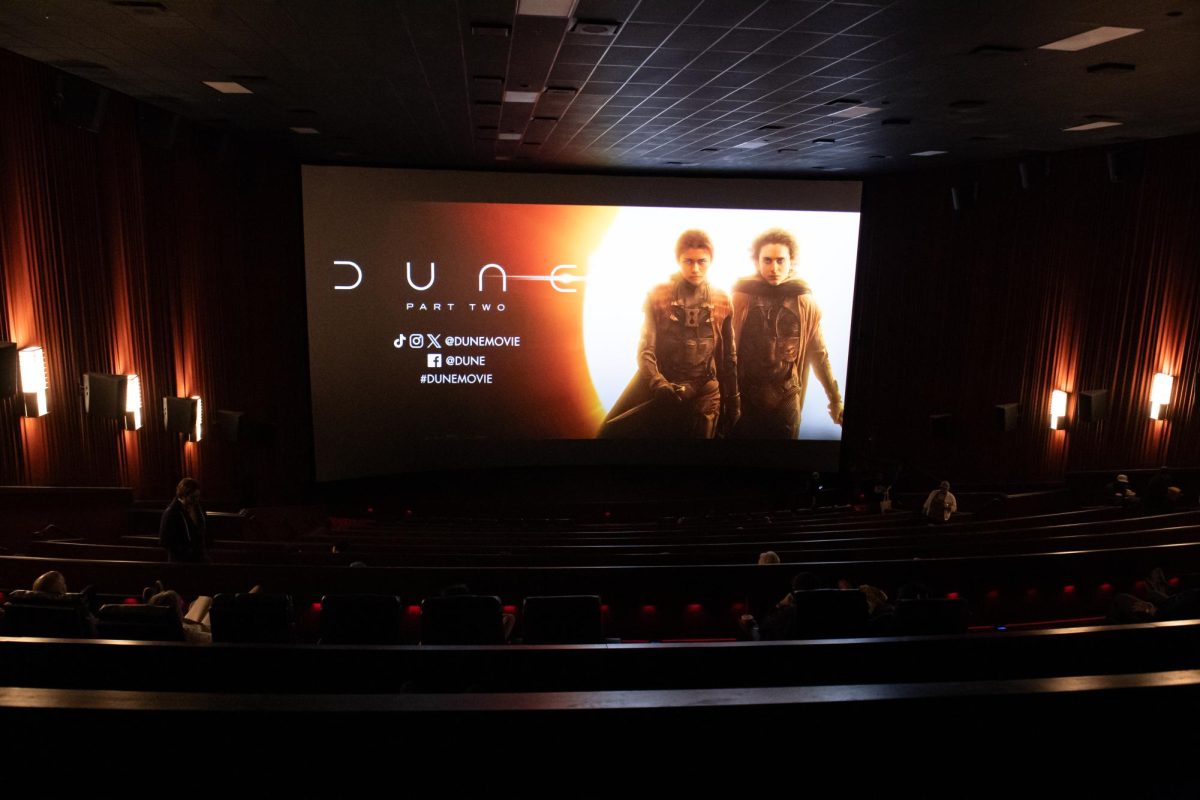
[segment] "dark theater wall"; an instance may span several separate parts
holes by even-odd
[[[20,419],[17,399],[0,399],[0,484],[132,486],[138,498],[168,497],[180,475],[199,477],[210,499],[262,503],[298,496],[312,478],[298,167],[261,149],[233,142],[223,149],[208,146],[202,131],[181,123],[170,150],[152,146],[139,139],[134,100],[110,94],[101,131],[92,133],[56,122],[50,113],[55,73],[40,65],[0,51],[0,339],[46,349],[50,414],[38,419]],[[162,430],[162,396],[201,395],[208,419],[217,408],[244,411],[248,420],[266,424],[250,442],[203,441],[194,445]],[[89,371],[139,374],[142,384],[145,424],[139,432],[120,432],[117,422],[84,416],[81,375]]]
[[[903,460],[917,474],[983,481],[1054,481],[1071,471],[1200,465],[1200,436],[1195,414],[1200,300],[1200,137],[1155,140],[1123,153],[1115,162],[1120,182],[1110,180],[1107,150],[1086,149],[1026,161],[1030,188],[1023,188],[1017,159],[968,168],[901,175],[866,183],[847,407],[846,459],[868,468]],[[1150,382],[1157,370],[1175,375],[1170,421],[1153,421],[1148,417]],[[1110,415],[1101,422],[1084,423],[1076,416],[1080,390],[1107,389]],[[993,405],[1020,402],[1021,418],[1017,430],[1006,433],[990,427]],[[1050,392],[1057,388],[1070,393],[1067,431],[1049,430]],[[932,436],[930,414],[952,413],[955,429],[949,439]],[[957,186],[961,209],[953,208],[951,188]]]

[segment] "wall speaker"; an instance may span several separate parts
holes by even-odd
[[[19,365],[16,342],[0,342],[0,399],[19,395]]]
[[[92,416],[119,419],[124,419],[126,408],[127,377],[123,375],[90,372],[84,374],[84,403],[86,413]]]
[[[952,414],[947,413],[931,414],[929,419],[931,436],[935,439],[947,440],[955,438],[955,431],[954,418]]]
[[[993,428],[998,431],[1009,432],[1016,431],[1019,414],[1019,405],[1016,403],[1009,403],[1005,404],[998,404],[993,407]]]
[[[218,410],[211,416],[210,423],[211,437],[217,440],[231,442],[245,441],[246,435],[243,420],[244,412],[227,410]]]
[[[101,128],[108,99],[108,90],[81,78],[64,72],[56,76],[51,103],[51,116],[55,121],[95,133]]]
[[[164,426],[167,431],[187,435],[193,434],[195,429],[198,411],[198,402],[195,398],[173,397],[163,397],[163,404]]]
[[[1108,390],[1085,390],[1078,393],[1078,416],[1081,422],[1094,422],[1104,419],[1108,412]]]

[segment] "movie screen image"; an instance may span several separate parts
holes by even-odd
[[[402,470],[406,453],[469,441],[502,448],[513,442],[614,439],[840,440],[859,223],[858,211],[506,202],[452,202],[391,197],[384,191],[337,201],[338,187],[313,192],[305,169],[305,225],[310,363],[318,479],[330,480]]]

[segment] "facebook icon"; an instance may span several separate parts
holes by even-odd
[[[440,368],[442,365],[442,355],[439,353],[427,353],[427,368]]]

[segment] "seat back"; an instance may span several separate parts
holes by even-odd
[[[321,642],[329,644],[401,644],[402,609],[400,599],[393,595],[361,594],[333,594],[324,596],[321,602]]]
[[[792,596],[795,612],[792,637],[799,639],[852,637],[866,635],[869,616],[868,604],[863,593],[857,590],[818,589],[793,592]]]
[[[451,595],[424,599],[422,606],[421,629],[421,644],[456,645],[481,645],[504,644],[505,639],[501,603],[499,597],[479,595]]]
[[[967,629],[968,613],[966,602],[961,599],[928,599],[900,600],[896,605],[897,635],[958,634],[965,633]]]
[[[291,596],[284,594],[252,593],[222,593],[215,596],[209,613],[213,642],[264,643],[288,643],[294,639],[294,617]]]
[[[178,612],[173,607],[136,604],[108,604],[101,607],[97,615],[96,627],[96,635],[100,638],[151,641],[185,641],[185,636]]]
[[[56,595],[28,590],[15,590],[9,594],[8,602],[4,604],[4,634],[10,636],[61,638],[91,638],[94,632],[86,598],[79,594]]]
[[[600,597],[595,595],[565,595],[561,596],[533,596],[525,598],[522,612],[523,641],[528,644],[583,644],[604,642]]]

